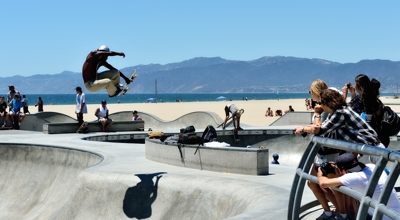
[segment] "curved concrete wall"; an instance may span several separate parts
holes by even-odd
[[[65,122],[77,122],[75,119],[67,115],[56,112],[40,112],[38,113],[30,114],[26,114],[26,116],[24,120],[21,124],[20,130],[40,131],[41,133],[43,130],[43,125],[44,123]]]
[[[145,122],[145,129],[150,128],[160,130],[175,130],[179,133],[179,129],[186,127],[190,125],[194,125],[196,129],[197,128],[205,129],[209,125],[217,126],[223,122],[220,116],[212,112],[199,111],[195,112],[192,112],[184,115],[174,120],[168,121],[163,120],[154,115],[142,112],[138,112],[138,114]],[[114,120],[132,120],[132,111],[124,111],[110,114],[110,118]]]
[[[17,144],[1,144],[0,151],[0,171],[1,175],[0,182],[0,194],[3,202],[0,203],[0,219],[49,219],[58,211],[63,208],[64,203],[68,200],[71,190],[78,180],[78,176],[82,170],[98,163],[103,159],[100,156],[92,153],[62,148],[58,148]]]

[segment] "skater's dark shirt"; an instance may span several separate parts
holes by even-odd
[[[7,104],[4,102],[0,104],[0,113],[3,113],[7,108]]]
[[[96,79],[97,71],[101,66],[103,66],[111,70],[115,70],[117,68],[115,68],[107,62],[108,55],[109,56],[121,56],[125,57],[125,54],[121,52],[104,51],[100,51],[96,50],[95,51],[91,51],[86,58],[86,59],[83,65],[82,71],[82,75],[84,82],[85,83],[91,80]]]

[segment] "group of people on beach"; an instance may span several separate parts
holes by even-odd
[[[370,80],[368,76],[364,74],[360,74],[355,79],[355,84],[350,83],[346,83],[343,87],[341,92],[334,89],[330,89],[324,81],[318,79],[312,82],[310,89],[311,99],[317,103],[314,109],[313,124],[310,125],[300,126],[295,129],[295,134],[299,135],[304,133],[342,140],[354,143],[366,144],[380,148],[388,147],[390,142],[389,135],[379,126],[383,116],[383,105],[379,97],[380,82],[375,79]],[[363,164],[356,159],[362,155],[352,152],[345,152],[325,147],[321,147],[315,159],[313,167],[310,172],[313,175],[318,177],[318,184],[308,181],[308,185],[323,208],[323,212],[316,220],[331,219],[349,219],[350,215],[357,214],[357,206],[349,202],[352,200],[337,191],[331,190],[332,187],[344,185],[363,193],[367,186],[373,172],[377,158],[372,156],[369,159],[372,164]],[[400,213],[400,202],[394,190],[392,190],[387,206]],[[383,173],[376,188],[373,198],[378,199],[380,195],[380,191],[385,183],[387,177],[386,173]],[[334,168],[334,172],[328,175],[320,167],[327,163]],[[346,103],[347,94],[351,93],[351,101]],[[331,211],[328,200],[334,205],[335,209]],[[368,212],[371,216],[374,213],[371,207]],[[389,219],[385,215],[383,219]],[[368,115],[364,118],[362,115]]]

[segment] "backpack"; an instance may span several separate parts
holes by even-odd
[[[180,129],[180,133],[191,133],[195,132],[195,128],[192,124],[191,126],[188,126],[185,128]]]
[[[204,143],[210,142],[217,141],[217,134],[215,129],[212,125],[208,125],[204,131],[202,135],[202,143],[200,144],[204,145]]]
[[[380,128],[382,131],[384,133],[390,136],[396,135],[399,133],[400,129],[400,118],[397,114],[397,113],[392,110],[389,106],[383,106],[383,115]]]
[[[192,133],[183,133],[179,134],[179,138],[178,143],[183,144],[201,144],[201,142],[202,138],[195,133],[194,132]]]

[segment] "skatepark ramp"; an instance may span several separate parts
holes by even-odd
[[[311,124],[312,122],[312,117],[314,112],[302,111],[304,112],[299,111],[297,112],[289,112],[285,114],[278,119],[269,126],[278,126],[297,125],[304,125]]]
[[[49,219],[62,208],[64,203],[68,200],[68,195],[75,184],[81,171],[100,162],[103,158],[97,154],[76,150],[43,146],[37,146],[18,144],[2,143],[0,149],[0,194],[3,202],[0,203],[0,219]]]
[[[138,114],[145,122],[145,129],[150,128],[160,130],[175,130],[179,131],[179,129],[192,125],[196,127],[196,128],[200,128],[205,129],[208,125],[212,125],[216,127],[221,124],[223,120],[220,116],[213,112],[201,111],[195,111],[197,112],[192,112],[184,115],[174,120],[168,121],[163,120],[154,115],[143,112],[138,112]],[[132,119],[132,111],[124,111],[115,113],[109,115],[114,120],[128,120]]]
[[[202,175],[196,176],[173,172],[169,173],[165,172],[130,174],[111,172],[115,159],[109,155],[103,156],[89,152],[71,149],[40,145],[0,143],[0,193],[3,201],[0,205],[0,219],[130,219],[134,218],[141,219],[265,219],[260,213],[277,213],[276,207],[282,207],[287,203],[284,197],[274,195],[280,188],[272,185],[268,187],[262,184],[250,181],[233,181],[228,178],[222,180],[213,176]],[[275,203],[265,207],[265,202],[272,198]]]
[[[55,112],[37,112],[39,113],[30,114],[26,114],[26,116],[24,120],[21,124],[20,130],[24,130],[37,131],[42,132],[43,130],[43,124],[46,123],[52,123],[59,122],[57,123],[68,122],[77,122],[75,119],[67,115],[61,113]]]

